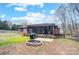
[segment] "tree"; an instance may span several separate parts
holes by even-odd
[[[10,29],[8,25],[8,21],[1,21],[1,18],[0,21],[0,29],[7,30],[9,30]]]
[[[56,10],[59,20],[60,22],[61,20],[61,27],[63,30],[64,38],[66,34],[66,17],[65,13],[66,15],[64,5],[63,3],[59,8],[58,10],[57,8],[57,12]]]
[[[78,4],[70,3],[72,4],[69,4],[70,7],[72,11],[74,19],[73,17],[74,21],[73,19],[74,29],[75,34],[79,33],[78,32],[78,26],[77,19],[77,15],[76,11],[79,12],[78,7],[77,8]]]
[[[56,11],[57,16],[59,19],[60,22],[61,20],[61,29],[63,29],[63,34],[66,34],[69,30],[71,37],[73,35],[77,35],[78,33],[78,28],[79,30],[78,26],[79,14],[79,4],[77,3],[78,4],[72,3],[68,4],[61,4],[60,6]]]
[[[10,29],[8,25],[8,21],[4,21],[2,22],[3,24],[3,29],[8,30]]]
[[[15,24],[13,24],[11,28],[11,30],[17,30],[17,25]]]

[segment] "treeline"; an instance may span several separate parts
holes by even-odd
[[[58,16],[58,23],[60,20],[61,24],[60,22],[61,28],[62,30],[65,35],[68,34],[72,35],[70,36],[77,35],[79,34],[79,3],[70,3],[68,4],[61,4],[61,5],[56,11],[55,15]]]
[[[0,18],[0,30],[17,30],[18,25],[14,24],[11,23],[11,22],[4,20],[3,22]]]

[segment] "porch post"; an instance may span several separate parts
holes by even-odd
[[[53,37],[54,35],[54,24],[53,26]]]

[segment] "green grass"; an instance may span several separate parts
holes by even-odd
[[[3,39],[1,40],[0,41],[0,46],[2,46],[14,44],[20,43],[24,43],[30,40],[31,39],[27,36],[22,36],[18,34],[14,33],[3,33],[5,34],[0,34],[0,39]]]

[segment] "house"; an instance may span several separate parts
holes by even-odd
[[[46,23],[44,24],[33,24],[25,26],[22,26],[22,25],[18,27],[18,31],[21,33],[28,34],[33,33],[31,32],[38,34],[46,34],[55,35],[60,33],[60,28],[57,28],[59,27],[52,23],[50,24]]]

